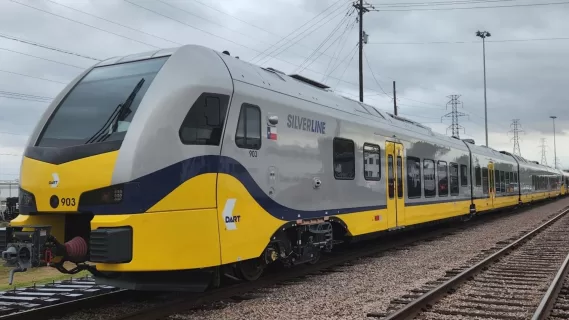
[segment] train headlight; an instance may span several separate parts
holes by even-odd
[[[116,185],[93,190],[85,192],[81,195],[80,200],[80,205],[97,205],[116,204],[120,203],[123,199],[123,194],[124,184],[119,184],[121,185]]]
[[[35,198],[33,194],[21,188],[20,187],[19,194],[19,198],[18,200],[19,206],[34,207],[35,207]]]

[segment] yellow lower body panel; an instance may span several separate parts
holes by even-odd
[[[128,263],[112,264],[99,263],[95,265],[99,271],[158,271],[191,269],[215,266],[220,264],[220,252],[218,232],[217,209],[205,209],[147,213],[128,215],[103,215],[95,216],[91,222],[91,230],[104,227],[113,227],[130,226],[133,230],[133,246],[132,261]]]
[[[347,226],[349,235],[356,236],[380,231],[388,229],[387,220],[387,209],[383,209],[381,210],[377,210],[346,214],[338,216]]]
[[[406,225],[411,225],[449,218],[461,215],[468,214],[470,211],[471,200],[458,200],[460,201],[431,204],[426,204],[415,206],[405,206],[405,219]]]
[[[518,204],[519,202],[519,195],[514,195],[510,196],[496,197],[493,202],[493,206],[495,209],[500,208],[514,206]]]

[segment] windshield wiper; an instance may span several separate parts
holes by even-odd
[[[96,141],[94,140],[98,138],[100,139],[95,142],[101,142],[105,140],[114,132],[118,129],[118,125],[119,121],[123,121],[132,111],[130,108],[134,99],[144,83],[146,79],[142,78],[137,84],[125,101],[117,106],[113,112],[104,124],[102,128],[97,131],[94,135],[85,142],[85,144]],[[109,128],[109,124],[111,124],[111,133],[102,134]]]

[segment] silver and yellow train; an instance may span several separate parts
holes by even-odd
[[[108,59],[83,72],[53,100],[31,135],[22,161],[20,183],[20,214],[0,235],[3,259],[17,272],[48,264],[67,274],[89,269],[100,283],[141,290],[202,290],[219,283],[224,276],[252,281],[258,278],[269,263],[279,262],[287,266],[317,262],[322,251],[330,251],[339,243],[392,230],[450,218],[469,217],[478,213],[556,197],[566,193],[567,175],[559,170],[525,160],[520,157],[436,133],[423,125],[334,94],[327,86],[298,75],[287,75],[270,68],[263,68],[201,46],[189,45],[182,47]],[[63,266],[66,260],[78,265],[70,271]]]

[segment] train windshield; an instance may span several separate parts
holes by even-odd
[[[123,139],[138,107],[148,88],[168,57],[150,59],[94,68],[82,79],[78,83],[63,100],[47,123],[37,145],[44,147],[64,147],[108,141],[119,141]]]

